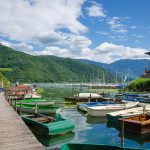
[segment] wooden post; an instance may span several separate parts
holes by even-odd
[[[143,109],[143,113],[145,113],[146,107],[144,104]]]
[[[20,109],[19,113],[21,116],[22,110],[22,103],[20,103]]]
[[[37,111],[38,107],[36,106],[38,106],[36,101],[35,104],[35,113],[37,113]]]
[[[10,97],[9,95],[8,99],[9,105],[10,103]]]
[[[77,102],[79,102],[79,94],[78,92],[77,98]]]
[[[16,101],[18,100],[15,100],[15,110],[17,113],[17,102]]]
[[[124,109],[126,109],[126,103],[128,102],[125,102],[124,105]]]
[[[121,146],[124,147],[124,118],[122,118],[121,123],[121,129],[120,134],[121,136],[120,135],[121,139]]]
[[[88,98],[88,102],[92,101],[91,100],[91,94],[90,92],[90,97]]]
[[[11,98],[11,102],[10,104],[12,107],[13,103],[13,98]]]

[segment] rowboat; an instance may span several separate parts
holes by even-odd
[[[54,102],[42,101],[24,102],[27,100],[23,100],[21,101],[16,103],[16,107],[15,105],[15,103],[13,107],[17,109],[19,111],[24,113],[28,113],[30,114],[35,113],[39,113],[47,115],[52,113],[53,114],[60,113],[62,106],[58,105],[57,106]]]
[[[64,119],[58,114],[53,117],[51,116],[47,116],[40,114],[34,114],[30,115],[22,115],[21,117],[26,124],[36,127],[40,127],[40,128],[43,132],[43,134],[54,135],[62,134],[72,131],[74,129],[74,125],[72,121],[67,119]]]
[[[87,112],[87,107],[101,106],[103,106],[111,104],[115,104],[115,102],[111,102],[110,101],[106,102],[95,102],[81,103],[77,103],[77,108],[82,111]]]
[[[123,118],[119,119],[119,122],[123,122],[124,124],[124,130],[130,131],[135,133],[142,134],[149,134],[150,132],[150,114],[146,113],[145,113],[138,115],[129,117],[127,118]]]
[[[126,109],[132,108],[137,106],[139,102],[125,101],[125,102],[120,103],[122,104],[113,104],[102,106],[88,107],[87,106],[87,111],[88,115],[92,116],[103,117],[107,115],[105,114],[112,112],[121,110]]]
[[[109,113],[106,114],[108,121],[115,123],[118,123],[118,119],[121,118],[127,118],[131,116],[142,114],[144,112],[150,112],[150,107],[146,106],[147,107],[140,107],[128,109],[119,111],[117,111]]]
[[[68,143],[70,144],[65,144],[62,146],[61,146],[60,150],[142,150],[141,148],[129,147],[124,147],[111,145],[107,145],[101,144],[102,145],[92,144],[82,144],[72,143]]]

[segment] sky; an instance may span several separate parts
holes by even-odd
[[[0,43],[26,53],[33,55],[54,55],[60,57],[67,57],[79,59],[87,59],[99,62],[110,63],[122,59],[149,59],[149,56],[143,53],[150,51],[150,8],[149,10],[150,0],[4,0],[6,1],[0,0]]]

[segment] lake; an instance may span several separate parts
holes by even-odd
[[[43,136],[35,129],[31,129],[39,141],[44,145],[46,150],[49,150],[53,148],[59,148],[62,144],[70,142],[75,143],[92,143],[99,144],[118,145],[123,145],[126,147],[150,148],[150,137],[149,135],[145,136],[140,136],[135,134],[129,133],[124,132],[124,137],[122,137],[120,132],[116,126],[109,123],[107,123],[107,119],[98,117],[100,118],[91,117],[87,116],[87,114],[81,112],[76,109],[76,106],[64,106],[64,107],[61,112],[62,117],[67,118],[73,121],[75,125],[75,129],[70,133],[62,135],[50,137]],[[97,90],[89,89],[86,87],[74,87],[66,86],[63,84],[40,84],[37,86],[45,87],[46,91],[43,96],[48,100],[52,101],[59,101],[63,102],[65,96],[70,96],[79,92],[95,92],[99,93],[103,91],[104,90]]]

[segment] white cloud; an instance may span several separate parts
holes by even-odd
[[[102,6],[103,5],[97,4],[99,3],[94,3],[91,7],[87,8],[88,14],[89,16],[96,17],[106,17],[106,15]]]
[[[108,22],[107,22],[113,32],[122,33],[127,33],[128,32],[127,27],[127,26],[122,23],[122,21],[128,19],[128,17],[123,18],[117,17],[113,17],[109,19]]]
[[[120,59],[138,59],[147,58],[149,57],[144,54],[144,53],[148,51],[145,49],[139,48],[135,48],[127,47],[122,45],[118,45],[111,43],[109,43],[105,42],[100,45],[95,49],[98,56],[99,55],[104,58],[108,58],[102,62],[104,62],[109,63]]]
[[[101,31],[97,33],[100,33],[98,34],[105,35],[110,35],[108,34],[110,33]]]
[[[104,42],[94,49],[91,49],[87,47],[83,47],[79,50],[76,51],[76,54],[72,49],[68,49],[56,47],[46,47],[45,50],[37,52],[38,51],[34,52],[34,55],[53,55],[63,57],[68,57],[82,59],[87,59],[99,62],[108,63],[110,63],[117,60],[122,59],[149,59],[149,56],[145,55],[144,53],[148,51],[146,49],[138,48],[127,47],[122,45],[118,45],[111,43]]]
[[[139,39],[143,39],[145,36],[137,34],[132,34],[132,36]]]
[[[11,47],[15,49],[15,50],[22,51],[26,53],[30,53],[28,54],[32,53],[33,47],[33,46],[28,44],[24,42],[20,43],[14,44],[11,43]]]
[[[136,29],[138,27],[136,26],[131,26],[131,29]]]
[[[6,41],[5,41],[1,39],[0,38],[0,43],[3,45],[10,47],[18,51],[20,51],[30,54],[34,53],[33,52],[33,46],[24,42],[18,43],[13,43]]]
[[[7,41],[3,41],[5,40],[0,39],[0,44],[10,47],[11,47],[11,44]]]
[[[64,48],[60,48],[55,46],[50,46],[46,47],[43,51],[35,51],[34,50],[33,55],[52,55],[60,57],[73,57],[69,50]]]
[[[45,33],[50,33],[54,33],[53,34],[60,29],[66,29],[70,32],[75,33],[85,32],[87,31],[87,27],[82,24],[78,19],[82,14],[81,9],[81,7],[84,2],[84,0],[56,0],[52,2],[48,0],[18,0],[6,0],[4,1],[0,0],[1,5],[0,6],[0,35],[6,35],[10,38],[14,40],[23,41],[30,41],[36,38]],[[48,37],[48,34],[47,35],[47,37],[50,41],[57,40],[58,37],[53,39],[51,38],[53,37]],[[40,39],[45,42],[47,39],[43,37]]]
[[[35,39],[35,41],[39,42],[39,43],[51,45],[52,44],[58,44],[65,43],[68,37],[69,36],[62,33],[58,32],[60,33],[54,32],[40,32]]]
[[[84,36],[74,36],[70,39],[69,43],[70,45],[70,49],[73,53],[78,55],[81,50],[88,47],[92,44],[92,41],[91,40]]]
[[[68,39],[67,40],[69,41],[65,41],[70,44],[68,48],[61,48],[57,46],[48,46],[42,51],[34,51],[34,53],[32,54],[37,55],[53,55],[61,57],[66,57],[77,58],[81,56],[82,55],[82,51],[85,49],[89,49],[88,48],[91,44],[92,43],[91,40],[90,41],[87,37],[81,36],[73,36]]]

